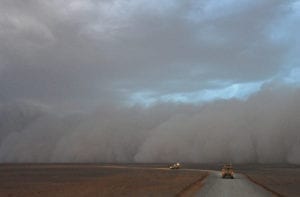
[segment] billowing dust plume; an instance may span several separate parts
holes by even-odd
[[[167,162],[174,161],[197,162],[223,162],[230,161],[238,163],[250,162],[269,163],[300,163],[300,89],[269,84],[259,92],[244,101],[238,100],[220,100],[200,105],[184,104],[160,103],[150,107],[135,106],[131,107],[122,107],[118,105],[101,106],[93,112],[82,114],[60,115],[43,106],[23,102],[4,104],[0,105],[0,162]]]

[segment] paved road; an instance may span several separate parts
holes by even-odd
[[[235,174],[235,179],[222,179],[220,173],[221,172],[211,171],[210,170],[210,174],[208,178],[204,181],[204,185],[201,189],[197,194],[196,196],[207,197],[240,197],[238,196],[245,197],[265,197],[272,196],[272,194],[264,189],[248,180],[246,177],[240,174]]]

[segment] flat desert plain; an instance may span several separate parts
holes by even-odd
[[[252,181],[279,196],[298,197],[300,196],[300,166],[294,165],[284,165],[280,164],[274,165],[258,165],[240,166],[240,172],[244,174]]]
[[[58,197],[123,196],[192,196],[200,190],[205,183],[205,179],[211,170],[219,171],[223,164],[184,164],[182,169],[176,170],[169,170],[167,164],[82,164],[0,164],[0,197],[36,197],[40,196],[51,197]],[[300,196],[300,166],[292,165],[251,165],[234,165],[236,173],[242,173],[253,182],[260,186],[264,189],[272,192],[276,196]]]
[[[35,197],[39,196],[54,197],[69,197],[114,196],[189,196],[200,189],[202,180],[207,174],[207,172],[196,170],[170,170],[164,165],[134,165],[83,164],[2,164],[0,167],[0,197]]]

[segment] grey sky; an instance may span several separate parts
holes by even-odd
[[[50,104],[64,105],[65,101],[77,103],[98,103],[111,100],[124,103],[133,94],[141,92],[152,92],[159,96],[170,94],[195,92],[207,89],[222,88],[235,83],[244,83],[268,80],[277,76],[288,75],[291,69],[298,68],[299,59],[297,55],[299,40],[297,33],[299,29],[299,2],[282,0],[244,1],[225,0],[221,1],[141,1],[131,0],[93,1],[67,0],[41,1],[1,0],[0,5],[0,78],[1,100],[29,99]]]

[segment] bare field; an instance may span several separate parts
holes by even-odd
[[[62,196],[66,197],[97,196],[174,196],[178,194],[184,194],[184,192],[190,192],[197,191],[201,185],[198,181],[205,177],[208,173],[197,170],[170,170],[162,166],[151,166],[143,165],[139,166],[121,165],[116,166],[83,164],[19,164],[6,165],[0,165],[0,197],[33,197],[42,196],[57,197]]]
[[[275,195],[279,196],[300,197],[300,166],[296,166],[266,165],[260,166],[248,167],[240,171],[249,177],[248,178],[257,184],[260,185],[266,189],[272,191]]]
[[[197,192],[203,185],[202,180],[207,176],[207,172],[198,169],[215,170],[219,170],[223,164],[184,164],[185,169],[175,170],[169,170],[165,164],[125,164],[121,165],[99,164],[0,164],[0,197],[36,197],[40,196],[51,197],[56,197],[109,196],[191,196]],[[235,170],[246,175],[255,183],[272,191],[280,196],[300,196],[300,166],[282,165],[234,165]]]

